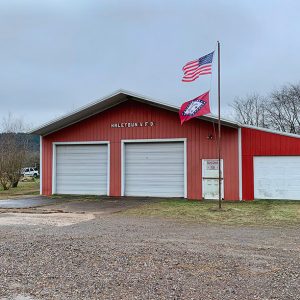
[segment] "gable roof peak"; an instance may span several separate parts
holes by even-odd
[[[81,121],[92,116],[128,100],[129,97],[137,101],[144,103],[174,112],[178,112],[179,107],[174,105],[163,102],[162,101],[153,99],[147,96],[142,95],[123,89],[119,89],[114,92],[106,96],[74,110],[71,112],[55,119],[42,125],[41,126],[31,130],[29,133],[36,134],[44,136]],[[227,120],[222,118],[221,122],[224,125],[232,127],[240,127],[239,123],[233,121]],[[213,122],[217,122],[217,117],[210,115],[206,115],[198,118],[208,121]]]

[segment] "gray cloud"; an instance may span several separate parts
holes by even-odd
[[[0,93],[1,105],[0,118],[10,111],[37,125],[121,88],[138,92],[177,105],[207,90],[210,85],[210,78],[202,78],[191,84],[181,83],[181,68],[185,62],[198,57],[213,49],[218,39],[222,41],[222,103],[223,111],[227,112],[229,103],[237,96],[242,96],[252,92],[266,93],[286,83],[299,81],[298,39],[300,28],[297,14],[300,6],[297,1],[147,1],[75,1],[68,0],[22,1],[2,0],[0,12],[0,39],[1,43],[0,62]],[[216,113],[216,74],[212,76],[212,108]]]

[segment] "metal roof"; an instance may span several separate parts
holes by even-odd
[[[275,130],[267,128],[259,127],[251,125],[244,124],[240,124],[240,127],[252,129],[266,132],[280,135],[287,136],[287,137],[300,138],[300,135],[298,134],[291,133]]]
[[[123,102],[129,99],[131,99],[174,112],[178,112],[179,107],[164,103],[160,101],[155,100],[145,96],[139,95],[129,91],[123,90],[118,90],[112,94],[91,103],[73,111],[70,113],[55,119],[36,128],[33,129],[28,133],[40,135],[44,136],[81,121],[101,112],[106,110]],[[237,122],[221,118],[222,125],[233,127],[238,127],[242,126]],[[199,119],[211,122],[217,122],[218,118],[213,115],[200,116]]]

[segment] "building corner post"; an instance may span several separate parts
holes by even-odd
[[[243,199],[243,190],[242,192],[243,186],[243,182],[242,177],[243,179],[242,172],[242,129],[240,126],[238,129],[238,175],[239,173],[238,177],[239,195],[239,200],[242,201]]]
[[[40,171],[39,169],[40,177],[40,195],[44,194],[43,193],[43,179],[42,175],[43,169],[43,149],[42,151],[43,147],[43,138],[44,137],[40,136]]]

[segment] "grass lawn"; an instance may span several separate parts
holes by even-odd
[[[156,203],[146,204],[137,208],[130,209],[124,212],[125,214],[130,215],[151,217],[151,216],[167,218],[191,222],[216,224],[253,226],[257,225],[276,226],[300,226],[300,201],[282,201],[260,200],[245,202],[223,202],[223,208],[220,212],[217,208],[218,206],[218,202],[210,201],[193,201],[179,200],[163,200]]]
[[[39,179],[35,179],[34,181],[30,182],[19,182],[18,187],[14,188],[10,188],[9,190],[3,190],[1,186],[0,188],[0,199],[5,199],[10,196],[32,195],[38,195],[39,193]]]

